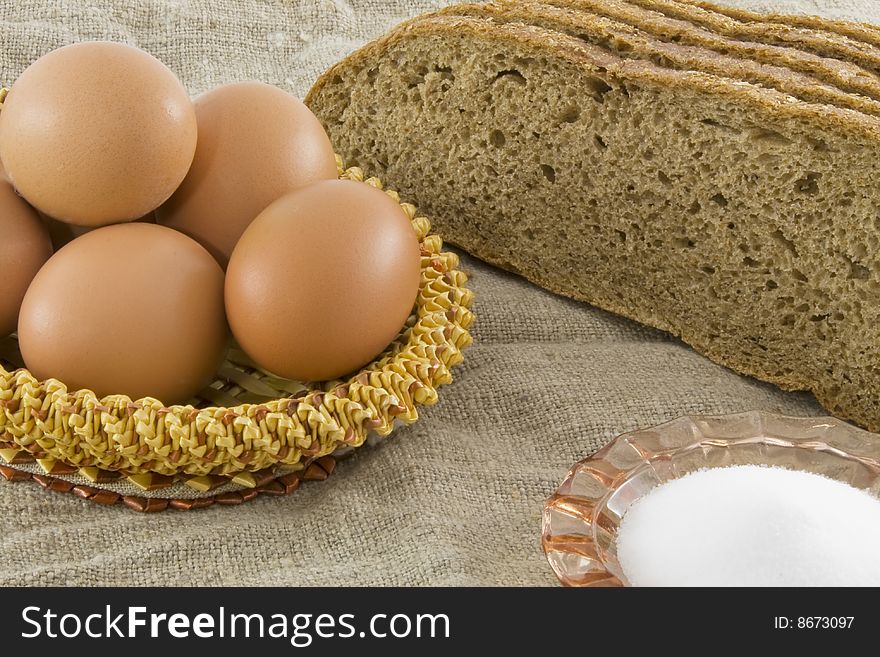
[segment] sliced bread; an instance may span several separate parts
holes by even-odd
[[[723,54],[785,67],[808,74],[848,92],[865,95],[880,101],[880,77],[855,63],[820,55],[788,46],[782,46],[736,39],[718,34],[688,21],[672,18],[657,11],[647,10],[623,0],[543,0],[549,4],[576,9],[598,15],[606,16],[631,25],[668,41],[707,48]]]
[[[514,3],[470,3],[451,6],[433,14],[480,17],[499,22],[520,22],[558,31],[608,49],[622,58],[643,59],[671,69],[701,71],[748,82],[775,89],[807,102],[825,103],[880,116],[880,102],[861,95],[848,93],[835,86],[819,81],[813,76],[783,67],[725,55],[703,47],[666,42],[635,27],[607,17],[573,9],[550,5],[540,2],[523,1]]]
[[[343,157],[382,177],[431,214],[440,234],[479,256],[551,289],[676,334],[717,362],[788,388],[811,390],[830,411],[880,430],[880,186],[880,120],[859,112],[800,101],[776,91],[704,73],[675,71],[644,61],[618,58],[611,52],[555,31],[519,24],[501,24],[477,18],[445,16],[414,21],[354,53],[320,78],[306,99]]]
[[[787,45],[817,54],[857,63],[876,73],[880,72],[880,48],[867,42],[841,35],[829,30],[801,27],[770,21],[748,22],[738,20],[718,11],[678,0],[627,0],[632,3],[647,9],[662,12],[669,16],[693,22],[715,32],[729,37],[776,45]]]
[[[761,13],[744,9],[711,3],[704,0],[681,0],[682,2],[727,15],[732,18],[747,22],[768,22],[797,27],[828,31],[851,38],[861,40],[880,47],[880,26],[869,23],[834,20],[812,15],[768,13]]]

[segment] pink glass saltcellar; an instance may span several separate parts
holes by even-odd
[[[622,518],[629,506],[660,484],[697,470],[738,465],[767,465],[816,473],[865,489],[880,497],[880,435],[868,432],[831,417],[792,417],[757,411],[717,416],[687,416],[648,429],[622,434],[593,455],[575,464],[557,490],[545,503],[542,527],[542,543],[548,561],[562,584],[568,586],[626,586],[627,582],[616,556],[616,537]]]

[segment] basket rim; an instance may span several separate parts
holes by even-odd
[[[363,182],[384,191],[401,205],[417,234],[421,248],[421,282],[413,314],[404,330],[379,357],[347,379],[313,384],[307,392],[268,401],[226,406],[166,405],[150,396],[135,401],[124,395],[97,396],[88,389],[71,391],[58,379],[37,380],[25,367],[9,371],[0,363],[0,439],[50,464],[56,461],[80,467],[95,467],[134,474],[143,473],[207,475],[260,470],[275,464],[294,465],[329,455],[341,447],[359,447],[371,432],[386,436],[398,421],[408,424],[418,419],[418,406],[437,403],[437,388],[452,381],[451,368],[463,360],[461,351],[472,343],[471,333],[473,292],[465,286],[468,277],[458,269],[459,259],[455,253],[442,251],[442,239],[430,233],[430,222],[375,178],[366,178],[360,167],[345,167],[337,154],[339,178]]]
[[[104,506],[123,505],[138,513],[151,513],[171,509],[183,511],[198,510],[218,504],[222,506],[236,506],[250,501],[264,495],[280,496],[292,494],[300,488],[301,484],[325,480],[333,474],[336,468],[337,460],[334,456],[328,455],[315,460],[302,470],[262,477],[258,485],[220,492],[214,492],[194,497],[168,495],[152,496],[127,494],[104,487],[99,484],[82,484],[49,473],[41,474],[30,472],[9,464],[0,466],[0,477],[10,483],[29,482],[56,493],[71,494],[84,500]]]

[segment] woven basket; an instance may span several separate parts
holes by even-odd
[[[53,379],[38,381],[23,365],[15,336],[0,340],[0,463],[0,473],[8,479],[26,478],[14,465],[30,462],[45,476],[27,475],[47,487],[71,491],[93,499],[101,490],[50,478],[74,473],[97,484],[123,478],[145,492],[181,482],[201,493],[232,483],[240,490],[253,489],[253,495],[238,494],[244,501],[259,492],[280,492],[276,481],[297,482],[331,471],[333,458],[363,444],[370,433],[383,437],[391,432],[397,420],[409,424],[418,418],[418,406],[436,403],[438,387],[453,380],[449,369],[462,361],[462,350],[472,342],[468,329],[474,317],[469,309],[473,298],[455,253],[443,252],[440,237],[429,234],[430,224],[411,204],[400,202],[421,244],[421,284],[414,310],[400,334],[376,360],[351,377],[308,387],[299,382],[280,379],[257,367],[241,350],[233,346],[211,385],[186,405],[167,406],[152,398],[133,400],[121,394],[100,398],[88,390],[69,391],[63,382]],[[377,178],[365,179],[361,168],[346,168],[337,156],[340,177],[383,189]],[[146,501],[100,496],[94,501],[125,501],[138,510],[154,510]],[[400,203],[397,193],[385,190],[387,194]],[[179,507],[205,506],[181,503]]]

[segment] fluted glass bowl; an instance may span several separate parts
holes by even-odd
[[[730,415],[683,417],[658,426],[620,435],[605,447],[572,467],[560,486],[544,505],[542,539],[545,556],[562,584],[568,586],[624,586],[628,583],[617,559],[616,538],[621,521],[629,506],[660,484],[697,470],[738,465],[766,465],[811,472],[838,480],[880,496],[880,435],[865,431],[832,417],[791,417],[756,411]]]

